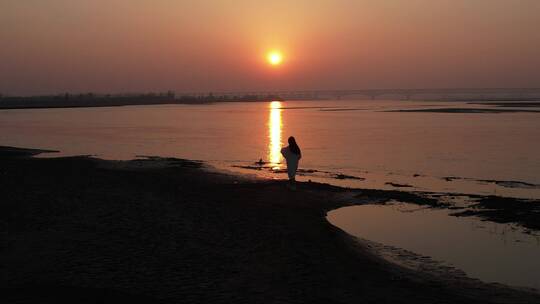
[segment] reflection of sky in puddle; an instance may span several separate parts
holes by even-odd
[[[416,205],[400,204],[382,206],[378,205],[368,205],[347,207],[329,212],[328,219],[331,223],[356,236],[387,245],[399,247],[423,255],[427,255],[436,260],[446,262],[466,272],[469,276],[477,278],[487,282],[498,282],[518,286],[525,286],[540,289],[540,236],[526,234],[510,225],[482,222],[474,218],[459,218],[448,216],[449,210],[441,210],[425,209]]]

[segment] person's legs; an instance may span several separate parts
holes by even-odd
[[[295,176],[289,176],[289,180],[287,186],[288,188],[292,190],[296,190],[296,185]]]
[[[296,182],[294,177],[288,181],[290,181],[290,186],[291,190],[296,190]]]
[[[289,179],[289,182],[287,187],[292,190],[296,190],[296,183],[295,179],[296,171],[296,166],[292,166],[292,165],[288,163],[287,166],[287,171]]]

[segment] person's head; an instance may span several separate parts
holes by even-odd
[[[292,136],[291,135],[288,139],[289,149],[290,147],[291,152],[295,153],[295,154],[299,155],[301,154],[301,150],[300,149],[296,142],[295,138]]]

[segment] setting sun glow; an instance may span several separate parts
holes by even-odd
[[[276,51],[271,51],[273,52],[269,52],[267,56],[268,63],[274,66],[280,65],[281,64],[283,60],[283,56],[280,52]]]

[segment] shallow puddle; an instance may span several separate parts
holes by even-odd
[[[540,289],[540,235],[525,233],[515,226],[481,221],[475,218],[459,218],[448,215],[452,211],[427,208],[412,204],[396,203],[387,205],[366,205],[346,207],[329,212],[327,218],[334,225],[355,236],[387,245],[399,247],[453,266],[464,271],[469,277],[477,278],[486,282],[497,282],[509,285],[529,287]]]

